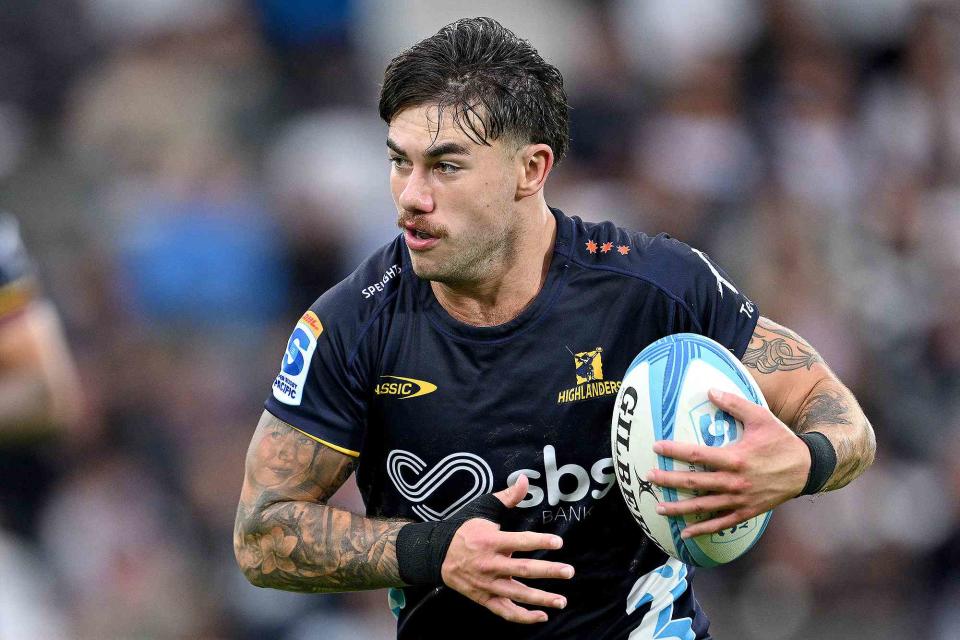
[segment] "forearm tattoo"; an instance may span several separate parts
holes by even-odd
[[[873,430],[853,395],[838,381],[827,379],[816,385],[801,408],[794,429],[799,433],[816,431],[824,434],[832,443],[837,455],[836,469],[821,491],[828,491],[841,488],[863,473],[872,463],[874,458],[875,442]]]
[[[803,433],[816,430],[826,425],[849,425],[853,423],[847,417],[850,412],[849,406],[840,392],[830,389],[824,389],[809,396],[798,417],[795,428],[796,433]]]
[[[258,427],[247,455],[247,471],[234,529],[234,545],[238,564],[251,582],[259,586],[306,592],[326,592],[371,589],[401,585],[397,564],[395,544],[397,533],[407,521],[372,519],[324,504],[349,476],[355,465],[354,459],[322,445],[271,416],[265,416]]]
[[[813,348],[795,333],[761,316],[758,322],[750,343],[742,359],[743,364],[765,374],[781,371],[789,371],[802,368],[809,369],[816,363],[823,361]]]
[[[790,422],[789,426],[797,433],[816,431],[824,434],[834,446],[837,456],[837,468],[822,490],[826,491],[841,488],[860,475],[874,461],[875,439],[872,427],[851,392],[830,373],[830,377],[822,378],[802,400],[792,400],[785,414]],[[743,365],[757,370],[758,374],[779,376],[783,372],[811,370],[817,364],[824,365],[823,360],[814,348],[796,333],[762,316],[758,321],[749,346],[742,359]]]

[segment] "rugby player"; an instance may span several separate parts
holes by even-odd
[[[873,431],[854,398],[804,339],[767,318],[707,255],[665,235],[652,237],[604,223],[587,223],[547,205],[543,185],[568,148],[568,110],[561,74],[525,42],[490,18],[458,20],[394,58],[387,67],[378,105],[387,131],[391,187],[402,235],[367,259],[351,276],[322,295],[297,323],[249,449],[234,538],[237,561],[249,580],[259,586],[314,593],[389,587],[400,638],[546,638],[709,637],[708,622],[690,587],[693,570],[669,559],[643,537],[616,488],[608,434],[614,399],[626,368],[637,353],[656,339],[677,332],[699,332],[726,346],[750,368],[772,410],[714,393],[714,403],[746,422],[741,442],[719,450],[658,442],[662,455],[709,465],[713,473],[655,472],[647,480],[658,485],[699,489],[703,496],[663,506],[665,513],[717,512],[717,516],[685,529],[688,536],[719,531],[803,494],[839,489],[862,473],[874,456]],[[367,513],[361,516],[329,506],[326,501],[355,470]]]
[[[84,411],[78,375],[56,308],[40,289],[34,267],[21,238],[17,221],[10,213],[0,212],[0,557],[4,558],[0,566],[0,638],[67,638],[65,621],[49,597],[51,575],[36,553],[35,544],[39,517],[55,484],[62,474],[63,456],[57,457],[51,447],[58,438],[75,429],[82,420]]]
[[[67,344],[58,312],[40,289],[33,264],[23,243],[16,217],[0,211],[0,526],[28,538],[34,536],[37,517],[59,472],[48,447],[56,437],[77,426],[83,411],[79,379],[73,357]]]

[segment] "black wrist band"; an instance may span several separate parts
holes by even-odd
[[[811,464],[807,481],[800,495],[811,495],[820,491],[832,475],[837,465],[837,459],[835,450],[832,444],[824,434],[814,431],[799,434],[800,439],[807,445],[811,456]]]
[[[397,534],[396,549],[399,574],[404,583],[411,585],[438,585],[442,583],[441,572],[442,563],[453,537],[462,522],[444,521],[442,522],[431,522],[413,523],[403,526]]]
[[[500,500],[491,494],[486,494],[475,499],[450,516],[447,520],[436,522],[413,523],[403,526],[397,534],[396,551],[400,578],[408,585],[442,585],[441,568],[452,539],[461,525],[468,520],[474,518],[483,518],[498,524],[506,508]]]

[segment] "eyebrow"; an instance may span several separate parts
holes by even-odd
[[[425,150],[424,156],[431,159],[446,155],[459,155],[470,156],[470,151],[464,146],[454,142],[446,142],[435,145],[432,145]],[[386,140],[386,146],[396,153],[403,156],[407,155],[396,142],[388,137]]]

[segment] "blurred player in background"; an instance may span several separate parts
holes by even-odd
[[[651,472],[650,483],[697,490],[701,496],[664,507],[666,514],[715,513],[715,517],[686,528],[685,536],[717,532],[800,495],[841,488],[862,473],[873,460],[873,430],[855,400],[808,343],[791,331],[761,316],[758,309],[705,254],[666,236],[653,237],[571,217],[547,206],[542,188],[567,149],[567,106],[561,74],[524,41],[491,19],[459,20],[396,57],[386,69],[379,114],[387,123],[391,186],[403,235],[379,251],[313,305],[296,326],[250,447],[234,537],[238,563],[253,584],[296,591],[323,592],[390,587],[400,638],[494,637],[501,638],[709,638],[709,623],[689,586],[694,572],[646,543],[615,489],[608,430],[619,381],[635,354],[661,336],[690,330],[718,340],[747,365],[768,400],[770,411],[720,393],[710,399],[745,423],[744,440],[721,451],[661,442],[663,456],[707,464],[713,473]],[[366,518],[324,504],[355,469],[367,509]]]
[[[37,517],[63,464],[53,458],[47,446],[81,419],[82,405],[78,376],[56,310],[40,291],[33,266],[22,241],[16,219],[8,213],[0,213],[0,581],[6,587],[0,591],[0,638],[59,637],[63,632],[58,613],[50,608],[42,566],[32,560],[26,542],[36,536]]]

